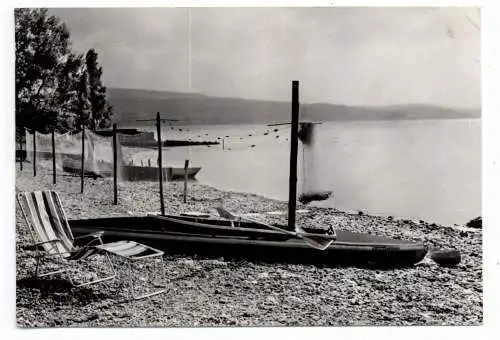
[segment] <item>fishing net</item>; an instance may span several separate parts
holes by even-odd
[[[299,201],[304,204],[307,204],[313,201],[321,201],[329,199],[333,192],[322,185],[321,178],[318,174],[318,162],[321,158],[320,152],[316,142],[317,132],[317,124],[309,123],[301,123],[298,137],[302,143],[302,162],[301,185],[301,192],[299,196]]]
[[[84,143],[84,171],[86,175],[98,177],[113,177],[113,141],[112,137],[103,137],[91,131],[85,130]],[[55,159],[56,170],[67,173],[80,174],[82,166],[82,132],[74,134],[67,133],[63,134],[54,133]],[[26,130],[26,144],[27,160],[32,163],[36,157],[36,165],[42,173],[45,171],[52,171],[52,134],[31,133]],[[118,170],[117,175],[120,180],[123,176],[122,155],[121,146],[117,138],[117,150]],[[34,151],[36,147],[36,155]]]
[[[36,148],[36,165],[40,170],[51,169],[52,165],[52,134],[44,134],[37,132],[34,133],[26,132],[26,144],[27,160],[33,164],[35,156],[34,152],[34,148]],[[62,172],[63,168],[63,160],[67,157],[73,159],[79,156],[81,157],[81,133],[75,135],[54,133],[56,169]]]
[[[149,148],[153,147],[157,147],[157,140],[155,132],[144,132],[133,135],[118,134],[119,141],[122,146],[143,147]]]

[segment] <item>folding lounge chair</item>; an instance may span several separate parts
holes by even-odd
[[[109,254],[113,254],[128,260],[129,272],[130,293],[135,300],[163,293],[166,289],[161,289],[147,294],[135,295],[132,277],[132,263],[139,260],[152,259],[156,270],[156,262],[154,258],[159,258],[163,264],[163,252],[148,246],[131,241],[121,241],[104,244],[101,237],[104,232],[99,232],[77,237],[73,236],[58,194],[54,191],[38,191],[34,192],[22,192],[17,195],[18,202],[31,233],[36,251],[36,260],[35,277],[41,277],[54,274],[67,272],[72,268],[69,261],[82,260],[97,254],[104,254],[109,268],[113,274],[108,276],[77,284],[69,274],[68,279],[73,286],[78,287],[110,280],[116,277],[116,272],[109,258]],[[41,274],[38,271],[43,257],[48,258],[58,258],[67,264],[66,268]],[[75,245],[75,240],[90,239],[85,245],[80,247]],[[163,278],[163,269],[160,265],[161,278]]]

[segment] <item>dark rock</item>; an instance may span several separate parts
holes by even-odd
[[[472,228],[478,229],[482,229],[482,217],[478,217],[474,219],[473,219],[466,224],[467,227]]]
[[[430,256],[432,260],[433,260],[441,266],[446,267],[452,267],[458,265],[461,261],[461,256],[459,251],[454,249],[446,249],[442,250],[434,250],[430,252]]]
[[[313,201],[322,201],[327,199],[331,197],[332,191],[323,191],[319,192],[312,192],[304,193],[299,196],[299,201],[303,204],[307,204]]]

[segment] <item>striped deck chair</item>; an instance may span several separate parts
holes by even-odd
[[[17,194],[17,199],[32,236],[33,242],[32,246],[36,247],[36,264],[34,276],[39,277],[67,272],[72,270],[71,261],[83,260],[97,254],[103,254],[112,275],[76,284],[71,275],[67,277],[73,286],[78,287],[110,280],[116,278],[116,271],[108,255],[112,254],[128,260],[129,270],[130,294],[135,300],[163,293],[165,289],[157,290],[146,294],[138,295],[134,294],[134,287],[132,277],[132,262],[140,260],[158,258],[163,264],[163,252],[148,246],[131,241],[121,241],[109,243],[103,243],[102,239],[103,231],[77,237],[73,237],[64,210],[57,192],[53,191],[37,191],[35,192],[21,192]],[[63,264],[65,268],[40,274],[39,269],[42,259],[48,257],[59,258]],[[83,240],[84,246],[75,246],[75,240],[80,242]],[[164,278],[163,271],[160,277]],[[88,239],[86,244],[84,239]],[[156,260],[154,264],[156,270]],[[163,266],[159,266],[161,271]]]

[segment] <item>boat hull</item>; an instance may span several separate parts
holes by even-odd
[[[321,251],[310,247],[300,238],[276,231],[263,229],[257,224],[244,222],[238,227],[229,226],[230,221],[214,219],[160,216],[149,216],[145,217],[118,217],[68,221],[75,236],[98,231],[104,231],[104,242],[123,239],[133,240],[159,248],[167,252],[211,256],[297,263],[309,263],[340,266],[349,265],[363,266],[394,267],[410,266],[422,260],[427,252],[427,248],[421,244],[386,238],[368,234],[337,230],[337,240],[325,250]]]
[[[167,175],[169,180],[177,180],[184,179],[185,175],[185,168],[167,167]],[[201,169],[201,167],[188,167],[187,170],[187,176],[189,179],[193,179]]]
[[[84,160],[84,175],[92,177],[113,177],[113,169],[111,163],[103,162],[94,162],[90,160]],[[79,158],[78,160],[72,155],[71,157],[67,157],[63,158],[62,165],[63,171],[70,173],[77,174],[81,174],[81,161]]]
[[[121,168],[121,179],[131,181],[158,181],[158,167],[151,167],[128,165],[123,165]],[[93,162],[87,159],[84,164],[85,168],[83,174],[94,177],[113,177],[113,167],[112,163],[102,162]],[[70,157],[67,157],[63,159],[62,165],[63,171],[71,173],[80,174],[81,172],[81,159],[74,159]],[[164,179],[173,180],[177,180],[184,179],[184,168],[166,167],[162,169]],[[188,175],[188,179],[193,179],[201,169],[201,167],[190,167],[187,169]]]

